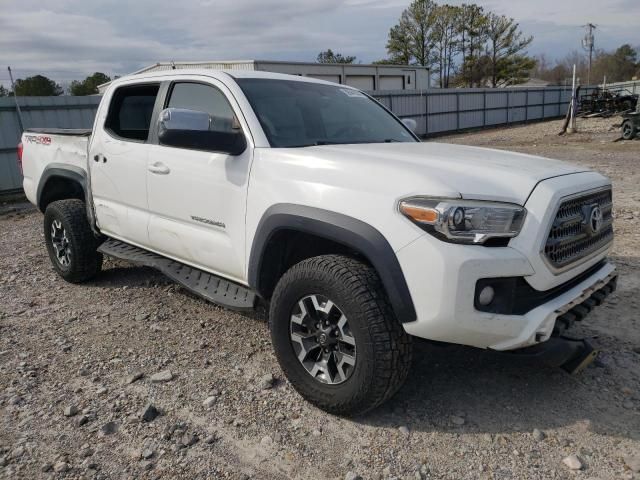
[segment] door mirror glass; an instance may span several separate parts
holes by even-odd
[[[414,119],[406,118],[402,120],[403,124],[413,132],[416,133],[417,127],[417,123]]]
[[[174,147],[200,150],[237,155],[241,154],[247,147],[246,139],[235,118],[231,120],[224,118],[215,118],[205,112],[179,108],[167,108],[161,112],[158,121],[158,135],[161,144]]]

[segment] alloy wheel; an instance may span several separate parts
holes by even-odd
[[[347,380],[354,371],[356,363],[356,342],[349,326],[348,320],[339,307],[329,299],[321,295],[313,294],[301,298],[294,308],[290,318],[290,337],[292,346],[299,361],[310,375],[320,382],[327,384],[340,384]]]

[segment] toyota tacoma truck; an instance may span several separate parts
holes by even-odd
[[[564,333],[574,322],[580,321],[616,287],[617,272],[606,256],[613,242],[611,182],[604,176],[579,166],[517,153],[420,141],[412,130],[416,122],[400,120],[378,102],[357,89],[309,78],[259,72],[196,70],[174,70],[131,76],[113,81],[101,101],[92,130],[25,130],[18,152],[27,196],[44,214],[44,238],[53,267],[64,280],[74,283],[86,282],[100,273],[104,254],[155,267],[190,291],[214,303],[241,311],[267,305],[271,340],[279,363],[290,384],[306,399],[328,412],[345,415],[365,412],[383,403],[403,385],[411,363],[413,337],[544,359],[546,363],[577,372],[596,354],[587,342],[568,338]]]

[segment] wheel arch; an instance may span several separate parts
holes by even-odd
[[[52,201],[76,198],[86,202],[86,175],[85,171],[75,166],[56,164],[51,164],[46,167],[41,176],[36,195],[38,209],[43,213]]]
[[[417,316],[405,278],[395,253],[385,237],[371,225],[349,216],[317,208],[291,204],[276,204],[269,208],[264,214],[258,225],[251,249],[248,270],[248,281],[250,286],[264,298],[269,298],[278,279],[290,265],[282,265],[277,262],[283,257],[279,255],[290,235],[294,235],[303,240],[297,242],[312,250],[309,255],[303,256],[299,260],[324,253],[351,253],[362,256],[378,272],[395,314],[399,321],[403,323],[415,321]]]

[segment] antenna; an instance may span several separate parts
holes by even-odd
[[[590,78],[592,66],[592,60],[595,42],[594,37],[593,31],[596,29],[596,25],[589,23],[583,26],[586,30],[585,35],[582,41],[582,47],[589,52],[588,74],[587,77],[587,85],[591,84],[590,83]]]

